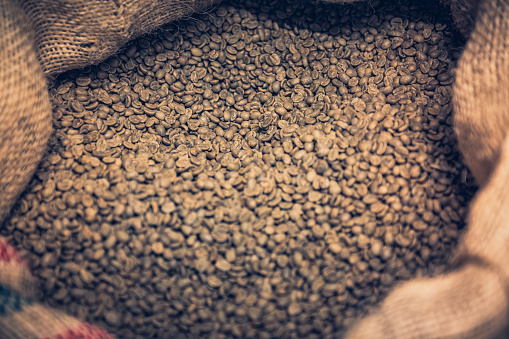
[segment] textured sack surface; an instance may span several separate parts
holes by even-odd
[[[480,6],[475,28],[470,37],[458,66],[453,98],[455,110],[455,128],[458,138],[459,146],[467,165],[471,170],[477,181],[482,185],[488,178],[493,169],[498,157],[499,150],[509,128],[508,99],[509,77],[509,58],[507,54],[507,48],[509,44],[509,2],[502,0],[490,0],[483,2]]]
[[[46,144],[51,132],[51,109],[45,80],[37,59],[30,28],[27,24],[27,20],[19,6],[16,0],[0,0],[0,61],[0,174],[0,223],[3,221],[15,201],[26,185],[33,173],[45,150]]]
[[[31,28],[23,25],[28,22],[33,23],[38,56],[45,73],[51,74],[97,62],[107,57],[127,41],[163,23],[192,12],[192,8],[207,5],[207,2],[188,2],[175,4],[134,1],[118,2],[89,2],[85,5],[72,1],[22,2],[29,19],[24,19],[22,11],[14,6],[14,2],[0,1],[0,33],[4,48],[0,52],[0,105],[2,114],[0,160],[1,183],[0,222],[8,211],[30,177],[44,151],[46,141],[51,130],[50,109],[43,78],[30,37]],[[492,266],[468,264],[460,270],[444,278],[412,282],[397,290],[383,305],[380,313],[372,316],[359,326],[353,337],[380,337],[382,333],[389,337],[460,337],[485,335],[489,337],[503,327],[508,315],[504,281],[496,272],[503,268],[503,256],[498,252],[508,238],[504,237],[503,196],[494,195],[500,204],[487,204],[478,199],[473,212],[471,230],[466,239],[464,250],[467,255],[473,253]],[[486,183],[497,161],[507,125],[505,110],[507,79],[507,59],[505,55],[508,10],[506,2],[489,0],[480,7],[476,28],[468,45],[458,71],[455,100],[457,129],[461,147],[467,163],[480,183]],[[486,187],[483,197],[501,189],[508,179],[501,169]],[[488,224],[481,211],[497,217]],[[459,21],[471,22],[473,16],[469,14]],[[472,13],[471,9],[458,8],[458,13]],[[509,167],[506,159],[498,168]],[[422,310],[432,318],[422,319]],[[430,291],[422,299],[423,290]]]
[[[480,1],[476,0],[439,0],[443,5],[450,10],[453,19],[456,27],[465,37],[468,37],[474,26],[476,14],[479,6]]]
[[[156,1],[146,0],[112,0],[108,1],[64,0],[29,0],[23,2],[23,6],[36,31],[36,46],[41,64],[45,73],[54,74],[74,68],[80,68],[103,60],[115,52],[128,41],[142,34],[146,33],[163,24],[187,16],[212,4],[218,0],[160,0]]]
[[[492,338],[498,335],[508,316],[506,294],[496,274],[480,266],[469,265],[457,272],[452,273],[442,278],[410,281],[397,288],[383,303],[380,310],[376,313],[369,316],[353,328],[347,337],[352,339],[371,338],[400,338],[404,339],[425,338]]]

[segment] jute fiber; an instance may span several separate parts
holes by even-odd
[[[451,12],[456,28],[461,31],[463,35],[468,36],[474,27],[475,17],[478,9],[479,1],[467,0],[442,0],[445,5],[450,7]]]
[[[11,207],[30,179],[45,150],[46,144],[51,132],[51,110],[46,83],[41,67],[37,59],[37,54],[33,44],[34,34],[22,9],[19,2],[14,0],[1,0],[0,6],[0,154],[0,223],[4,220]]]
[[[82,0],[29,0],[22,3],[35,32],[35,44],[42,67],[46,74],[54,74],[75,68],[79,68],[102,61],[114,53],[127,42],[168,22],[188,16],[213,4],[216,0],[116,0],[104,1],[94,0],[90,1]]]

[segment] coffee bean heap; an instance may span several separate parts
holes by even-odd
[[[122,52],[99,65],[61,75],[52,88],[55,132],[47,156],[1,232],[29,258],[35,274],[40,280],[43,301],[99,325],[123,338],[252,338],[328,338],[342,333],[349,324],[383,297],[397,281],[442,271],[465,219],[467,202],[474,189],[459,156],[451,125],[451,87],[457,50],[452,44],[454,35],[445,19],[416,4],[372,1],[349,6],[337,6],[295,1],[246,1],[227,3],[133,42]]]

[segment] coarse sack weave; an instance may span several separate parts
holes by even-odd
[[[51,109],[44,75],[54,75],[70,69],[79,68],[102,61],[114,53],[128,41],[152,30],[161,25],[186,16],[213,4],[218,0],[27,0],[0,0],[0,224],[2,223],[20,194],[25,188],[45,151],[46,144],[51,133]]]
[[[46,144],[51,132],[51,108],[45,79],[39,63],[34,45],[34,33],[28,23],[27,17],[16,0],[0,0],[0,225],[15,201],[31,177],[45,150]]]

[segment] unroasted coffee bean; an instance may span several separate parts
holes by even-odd
[[[400,280],[443,272],[448,255],[460,235],[468,200],[475,188],[463,184],[471,180],[460,160],[451,126],[451,85],[458,52],[440,11],[417,2],[393,3],[386,1],[344,6],[298,2],[242,1],[225,3],[207,12],[130,42],[123,51],[100,64],[60,75],[51,89],[55,132],[41,166],[0,233],[29,256],[34,273],[41,282],[43,301],[102,326],[120,338],[211,337],[261,337],[265,338],[340,337],[353,319],[369,310]]]
[[[216,276],[211,275],[211,276],[208,277],[208,284],[212,287],[216,288],[221,286],[222,284],[221,280]]]
[[[104,318],[107,324],[108,324],[111,326],[117,326],[121,324],[122,323],[121,319],[121,315],[118,312],[114,311],[108,311],[106,312],[105,313]]]
[[[301,306],[297,303],[293,303],[288,306],[288,314],[291,316],[295,316],[299,315],[302,311],[302,310]]]
[[[84,283],[88,284],[94,281],[94,276],[89,272],[85,269],[80,269],[79,273],[80,277]]]
[[[414,76],[410,75],[404,75],[403,77],[402,75],[399,81],[401,85],[407,85],[411,83],[415,78]]]
[[[218,260],[220,261],[216,262],[216,265],[215,265],[218,270],[223,271],[225,272],[230,270],[231,268],[231,266],[229,262],[224,260]]]

